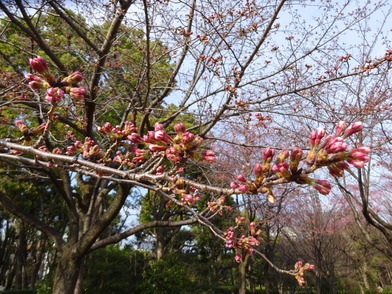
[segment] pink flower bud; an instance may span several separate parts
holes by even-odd
[[[45,59],[39,56],[37,58],[29,59],[29,63],[31,68],[39,73],[43,73],[48,71],[49,70],[47,64],[47,63]]]
[[[43,88],[48,85],[46,82],[42,81],[31,81],[30,83],[29,81],[29,86],[33,89],[39,89]]]
[[[269,147],[267,147],[264,151],[263,157],[263,161],[266,163],[270,163],[272,160],[275,154],[275,150]]]
[[[276,160],[277,163],[281,163],[289,157],[289,151],[285,149],[283,149],[279,154]]]
[[[353,134],[358,132],[362,130],[363,129],[363,125],[362,122],[359,121],[352,124],[346,129],[344,133],[343,138],[346,138],[352,135]]]
[[[368,154],[372,151],[371,150],[369,147],[365,146],[362,146],[358,148],[355,150],[363,153]]]
[[[154,128],[155,132],[160,131],[164,131],[164,129],[163,125],[159,123],[155,123],[154,126]]]
[[[248,188],[248,186],[244,184],[240,184],[238,188],[239,191],[243,193],[247,192]]]
[[[191,132],[187,132],[182,135],[182,143],[185,145],[192,143],[195,137],[194,134],[190,133]]]
[[[47,89],[47,93],[46,98],[48,101],[54,103],[52,102],[59,101],[64,95],[64,91],[61,89],[52,87]]]
[[[168,148],[166,147],[168,146],[163,146],[155,144],[149,144],[148,148],[152,151],[154,152],[157,151],[162,151]]]
[[[42,78],[34,74],[29,73],[25,75],[25,78],[29,81],[43,81]]]
[[[181,134],[185,132],[186,132],[186,127],[183,123],[179,123],[174,125],[174,130],[177,134]]]
[[[341,121],[337,124],[336,129],[336,136],[338,137],[342,134],[345,129],[346,129],[347,125],[345,121]]]
[[[238,175],[237,176],[237,180],[241,181],[242,182],[246,182],[246,181],[245,177],[241,174],[240,174]]]
[[[78,72],[75,72],[71,74],[70,75],[63,79],[63,82],[69,85],[75,84],[81,82],[83,80],[83,76],[82,73]]]
[[[192,143],[194,147],[198,147],[202,144],[203,140],[200,136],[195,136],[195,137]]]
[[[213,151],[211,150],[206,150],[208,151],[203,151],[202,153],[203,159],[209,162],[215,162],[216,160],[216,158]]]
[[[85,89],[83,88],[71,88],[70,90],[70,94],[74,97],[79,99],[83,99],[85,94]]]
[[[154,135],[154,138],[159,141],[169,142],[167,140],[167,138],[166,136],[169,136],[164,132],[166,131],[159,130],[161,131],[156,131]]]
[[[133,133],[127,136],[128,141],[129,140],[133,143],[138,144],[142,142],[143,140],[141,136],[136,133]]]
[[[324,137],[325,133],[325,129],[321,127],[320,127],[311,133],[310,138],[310,144],[312,148],[315,147],[317,147],[320,143],[321,139]]]
[[[239,186],[237,182],[232,181],[230,184],[230,187],[233,189],[237,189]]]
[[[263,170],[262,167],[263,166],[259,163],[255,163],[257,164],[254,166],[254,174],[256,177],[261,175]]]
[[[238,263],[241,263],[242,259],[242,257],[240,253],[236,253],[235,257],[235,261]]]

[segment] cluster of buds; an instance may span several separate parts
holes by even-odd
[[[370,159],[368,155],[372,150],[368,147],[362,146],[352,150],[348,150],[348,145],[345,140],[354,134],[362,130],[363,126],[361,122],[357,122],[349,125],[342,121],[337,124],[335,135],[331,135],[324,138],[326,133],[324,128],[318,128],[310,134],[310,149],[304,161],[309,167],[308,170],[299,169],[299,165],[303,159],[303,150],[299,148],[294,148],[290,151],[284,149],[275,157],[275,149],[266,148],[263,153],[262,162],[255,165],[253,170],[254,176],[253,180],[248,180],[241,174],[237,176],[237,181],[233,181],[230,185],[232,189],[236,189],[238,193],[245,193],[256,194],[258,193],[267,194],[269,202],[275,202],[275,198],[271,190],[271,186],[270,181],[289,182],[295,182],[299,184],[307,184],[313,187],[322,194],[326,195],[330,193],[331,189],[331,185],[328,181],[311,179],[307,174],[313,172],[317,169],[326,166],[330,174],[337,177],[343,176],[344,171],[349,169],[349,163],[357,168],[362,168]]]
[[[200,148],[203,141],[201,137],[196,136],[192,133],[186,131],[185,125],[181,123],[175,125],[174,129],[177,135],[173,138],[167,134],[161,124],[157,123],[154,126],[154,131],[149,131],[147,135],[143,137],[143,141],[147,144],[148,149],[153,152],[160,151],[164,151],[166,158],[175,163],[179,163],[183,159],[187,158],[196,159],[203,159],[209,162],[214,162],[216,158],[212,150],[207,150],[200,152]]]
[[[105,135],[109,136],[110,139],[115,142],[127,140],[131,141],[133,143],[138,143],[142,142],[142,138],[136,133],[135,134],[136,128],[136,127],[132,122],[128,121],[126,121],[123,128],[122,128],[118,125],[117,124],[114,128],[111,123],[107,122],[102,127],[98,127],[98,132],[99,132]]]
[[[46,126],[46,123],[43,123],[37,127],[33,128],[28,128],[23,121],[19,120],[16,120],[15,122],[15,126],[22,132],[23,138],[26,141],[31,141],[31,137],[36,136],[42,133],[44,130]]]
[[[207,203],[207,205],[210,211],[214,213],[214,212],[218,212],[221,215],[223,215],[224,211],[232,211],[233,208],[231,206],[225,205],[226,198],[223,196],[221,197],[220,197],[215,201],[211,201]]]
[[[66,155],[82,154],[83,158],[93,161],[99,161],[104,155],[103,150],[98,146],[100,145],[95,144],[95,141],[88,137],[86,137],[84,143],[78,140],[74,142],[74,144],[67,147]]]
[[[186,189],[185,182],[183,177],[177,177],[177,179],[173,184],[171,190],[174,194],[179,195],[181,202],[182,205],[195,206],[196,202],[200,200],[200,194],[198,190],[194,187],[189,187],[189,189]]]
[[[29,86],[33,89],[46,89],[46,99],[54,105],[63,98],[66,93],[73,97],[79,99],[83,99],[85,94],[85,89],[80,87],[75,87],[75,85],[83,80],[83,75],[79,72],[75,72],[69,75],[63,79],[57,79],[49,72],[49,68],[45,59],[41,57],[37,57],[29,60],[30,67],[39,74],[33,74],[29,73],[24,76],[29,82]]]
[[[335,135],[327,136],[321,145],[321,141],[325,135],[325,130],[319,127],[316,131],[312,132],[310,137],[311,149],[307,157],[307,163],[310,165],[315,165],[316,167],[327,166],[332,176],[343,176],[343,171],[348,169],[349,167],[348,163],[357,168],[362,168],[370,159],[368,155],[372,150],[368,147],[364,146],[348,151],[347,152],[348,145],[344,140],[354,134],[362,130],[363,126],[362,122],[358,122],[348,125],[343,120],[337,124]]]
[[[261,231],[260,229],[256,230],[256,223],[252,222],[247,226],[245,224],[245,217],[236,218],[236,227],[230,227],[224,232],[224,236],[226,240],[226,248],[233,248],[236,252],[235,259],[239,264],[242,260],[242,254],[251,255],[254,250],[253,246],[258,246],[262,240],[261,236],[260,238]],[[249,235],[242,234],[238,237],[236,236],[235,231],[239,231],[242,232],[246,230],[249,232]]]
[[[294,267],[295,271],[295,277],[297,280],[299,285],[302,286],[304,285],[305,281],[303,277],[304,271],[307,270],[312,270],[314,269],[314,265],[307,263],[304,266],[302,262],[302,261],[297,261],[299,262],[296,262]]]

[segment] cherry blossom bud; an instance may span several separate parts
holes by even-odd
[[[168,146],[163,146],[155,144],[149,144],[148,148],[152,151],[154,152],[157,151],[162,151],[168,148],[166,147]]]
[[[164,131],[164,129],[163,125],[159,123],[155,123],[154,126],[154,128],[155,132],[160,131]]]
[[[312,148],[317,147],[320,143],[321,139],[324,137],[325,133],[325,129],[321,127],[320,127],[311,133],[310,138],[310,143]]]
[[[185,132],[186,132],[186,127],[183,123],[179,123],[174,125],[174,130],[177,134],[181,134]]]
[[[183,134],[182,138],[182,142],[184,145],[188,145],[188,144],[192,143],[195,137],[194,134],[190,133],[191,132],[187,132]]]
[[[200,136],[195,136],[195,137],[192,143],[194,147],[198,147],[202,144],[203,140]]]
[[[44,73],[48,71],[49,70],[47,64],[47,63],[45,59],[39,56],[37,58],[29,59],[29,63],[31,68],[39,73]]]
[[[254,173],[255,177],[257,177],[261,175],[262,175],[262,170],[263,172],[262,165],[260,163],[256,163],[256,165],[254,167]]]
[[[241,174],[240,174],[238,175],[237,176],[237,180],[241,181],[242,182],[246,182],[246,181],[245,177]]]
[[[206,150],[208,151],[203,151],[202,153],[203,159],[209,162],[211,162],[211,163],[216,161],[216,158],[213,151],[211,150]]]
[[[159,174],[165,173],[164,172],[164,168],[162,166],[158,166],[157,170],[156,168],[156,173]]]
[[[363,125],[362,122],[359,121],[352,124],[348,127],[347,128],[344,133],[343,138],[346,138],[352,135],[353,134],[358,132],[362,130],[363,129]]]
[[[344,139],[340,137],[336,137],[338,138],[333,139],[329,142],[325,148],[326,152],[330,154],[333,153],[337,153],[342,152],[346,150],[348,146],[349,145],[342,140]]]
[[[46,123],[43,123],[41,124],[37,127],[30,130],[31,135],[33,135],[34,136],[39,134],[43,132],[46,126]]]
[[[238,188],[239,191],[243,193],[247,192],[248,190],[248,185],[242,184],[240,184]]]
[[[370,159],[366,154],[355,150],[353,150],[349,156],[351,158],[355,160],[360,160],[366,162],[368,162]]]
[[[29,81],[42,81],[42,78],[34,74],[28,73],[25,76],[25,78]]]
[[[371,152],[371,148],[370,148],[366,146],[362,146],[358,148],[355,150],[363,153],[368,154]]]
[[[331,189],[331,185],[328,181],[324,180],[315,180],[315,184],[316,184],[314,188],[320,192],[321,194],[326,195],[330,193]]]
[[[279,154],[276,160],[277,163],[281,163],[285,161],[289,156],[289,151],[287,149],[283,149]]]
[[[78,83],[82,81],[83,79],[83,77],[82,73],[78,72],[75,72],[73,73],[65,78],[64,78],[62,82],[67,84],[70,85]]]
[[[165,131],[160,130],[155,132],[154,137],[156,140],[166,142],[166,143],[169,142],[170,138],[166,133]]]
[[[263,157],[263,161],[266,163],[270,163],[272,160],[275,154],[275,150],[269,147],[267,147],[264,151]]]
[[[337,124],[336,129],[336,137],[338,137],[342,134],[345,129],[346,129],[347,125],[345,121],[341,121]]]
[[[71,88],[70,91],[70,95],[71,95],[76,98],[81,99],[83,99],[85,94],[85,89],[83,88]]]
[[[233,189],[237,189],[239,186],[237,182],[232,181],[230,184],[230,187]]]
[[[365,162],[361,160],[347,160],[347,162],[348,162],[354,166],[354,167],[359,168],[363,168],[365,164]]]
[[[242,259],[242,257],[240,253],[236,253],[235,257],[235,261],[238,263],[241,263]]]
[[[42,80],[43,81],[33,81],[29,82],[29,86],[33,89],[41,89],[46,87],[50,85],[49,84]]]
[[[133,143],[138,144],[142,142],[143,142],[143,138],[139,135],[137,133],[133,133],[127,136],[128,141],[129,140]]]
[[[49,102],[54,103],[55,101],[59,101],[64,95],[64,91],[62,89],[56,88],[52,88],[52,87],[47,89],[47,93],[46,98]]]
[[[301,161],[303,154],[303,150],[298,148],[293,148],[290,155],[290,163],[289,167],[291,171],[296,171],[298,168],[300,160]]]
[[[25,125],[23,121],[19,120],[17,120],[16,122],[15,120],[15,125],[23,134],[24,135],[28,135],[29,131],[28,127]]]

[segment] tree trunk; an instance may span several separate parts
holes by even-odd
[[[83,260],[83,255],[74,253],[70,250],[63,251],[62,255],[57,266],[54,278],[53,285],[52,294],[74,294],[81,267]]]
[[[167,244],[164,233],[164,230],[161,228],[155,228],[156,238],[156,260],[159,261],[164,255],[164,251]]]
[[[246,272],[247,264],[249,256],[247,255],[245,255],[245,257],[240,263],[238,267],[238,278],[239,294],[246,294]]]
[[[19,290],[24,288],[23,287],[23,282],[24,268],[26,257],[26,243],[27,245],[26,236],[26,228],[24,223],[21,223],[20,225],[18,243],[18,248],[17,248],[15,257],[16,261],[15,283],[15,289]]]

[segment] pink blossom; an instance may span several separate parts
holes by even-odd
[[[238,188],[239,191],[243,193],[244,193],[248,190],[248,186],[244,184],[240,184]]]
[[[64,77],[63,82],[69,85],[75,84],[81,82],[83,79],[83,74],[77,71],[71,74],[65,78]]]
[[[362,130],[363,129],[363,125],[362,122],[359,121],[352,124],[348,127],[347,128],[344,133],[343,138],[346,138],[352,135],[353,134],[358,132]]]
[[[167,149],[167,147],[165,146],[163,146],[155,144],[149,144],[148,148],[152,151],[154,152],[157,151],[162,151]]]
[[[70,90],[70,94],[74,97],[79,99],[83,99],[85,94],[85,89],[83,88],[71,88]]]
[[[52,88],[52,87],[47,89],[47,93],[46,98],[49,102],[54,103],[55,101],[59,101],[64,95],[64,91],[62,89],[56,88]]]
[[[34,74],[28,73],[25,76],[25,78],[29,81],[42,81],[42,78]]]
[[[138,144],[142,142],[143,142],[143,138],[139,135],[137,133],[133,133],[127,136],[128,141],[129,140],[133,143]]]
[[[275,154],[275,150],[269,147],[268,147],[264,150],[263,157],[263,161],[269,163],[271,162]]]
[[[155,132],[160,131],[164,131],[164,129],[163,125],[157,122],[157,123],[154,124],[154,128]]]
[[[359,168],[363,168],[365,164],[365,162],[361,160],[347,160],[347,162],[348,162],[354,166],[354,167]]]
[[[246,181],[245,177],[241,174],[240,174],[238,175],[237,176],[237,180],[241,181],[242,182],[246,182]]]
[[[213,151],[211,150],[206,150],[208,151],[203,151],[202,153],[203,159],[209,162],[211,162],[211,163],[216,161],[216,158]]]
[[[48,71],[49,70],[48,67],[47,63],[45,59],[39,56],[37,58],[29,59],[29,63],[31,68],[39,73],[44,73]]]
[[[263,166],[259,163],[255,163],[257,164],[254,166],[254,174],[256,177],[261,175],[263,170],[262,167]]]
[[[185,132],[186,131],[186,127],[183,123],[179,123],[174,125],[174,130],[177,134],[181,134]]]
[[[236,253],[235,257],[235,261],[238,263],[241,263],[242,259],[242,257],[240,253]]]
[[[336,129],[336,135],[337,137],[341,135],[344,130],[346,129],[347,125],[345,121],[341,121],[337,124]]]
[[[230,184],[230,187],[233,189],[237,189],[239,186],[237,182],[232,181]]]

